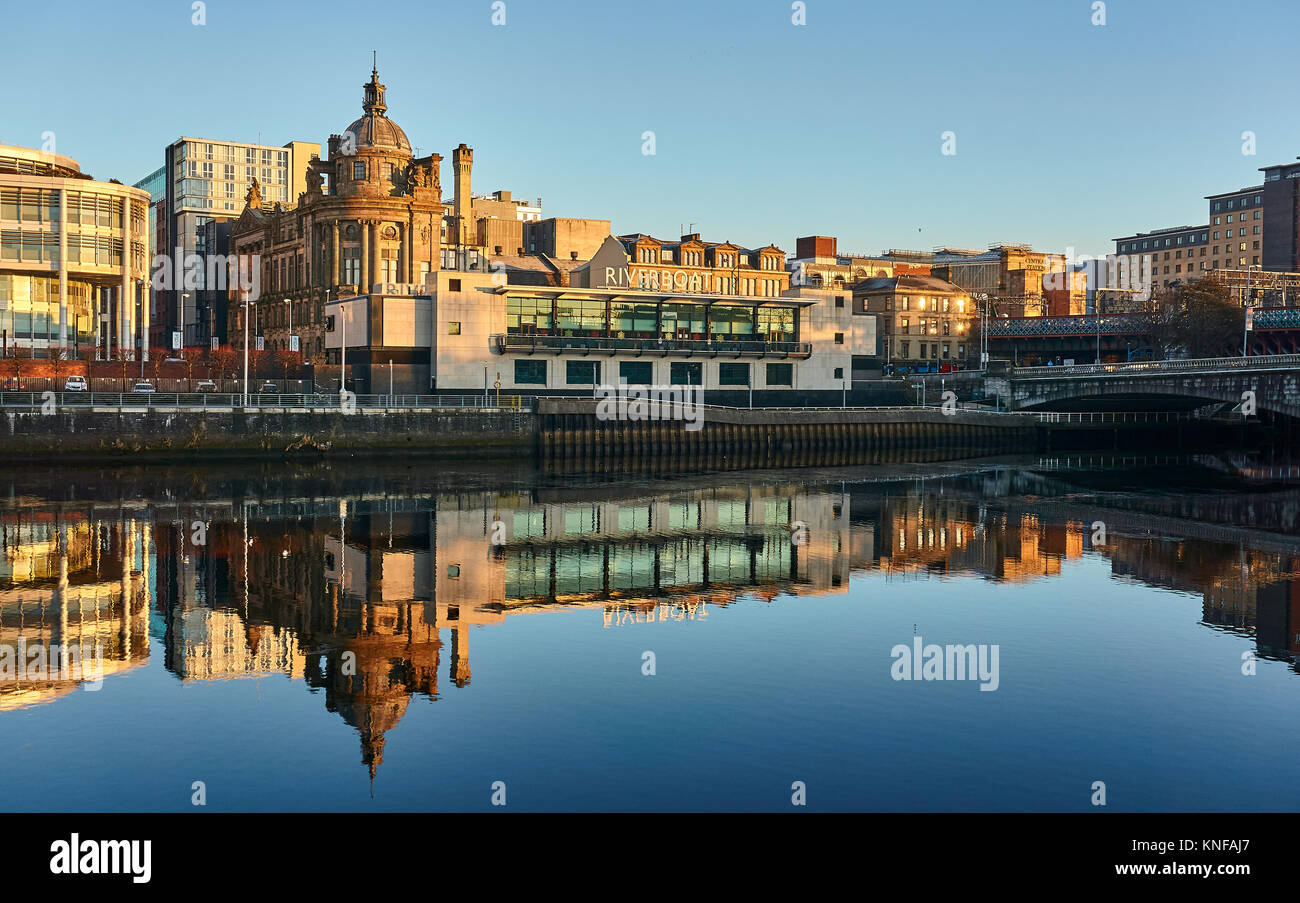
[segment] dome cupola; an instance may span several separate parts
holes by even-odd
[[[372,70],[372,78],[364,86],[363,116],[352,123],[345,131],[344,135],[351,135],[351,145],[357,149],[370,148],[411,154],[411,145],[404,131],[385,114],[387,109],[385,98],[386,86],[378,82],[376,65]]]

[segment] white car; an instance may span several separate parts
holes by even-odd
[[[132,394],[153,394],[157,391],[155,388],[150,382],[138,382],[133,385]]]
[[[77,375],[67,377],[64,387],[64,392],[83,392],[88,391],[88,385],[85,377]]]

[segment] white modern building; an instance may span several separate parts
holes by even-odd
[[[875,354],[875,316],[854,314],[851,293],[797,288],[780,297],[506,284],[500,275],[438,270],[422,285],[376,286],[372,294],[330,301],[326,307],[326,347],[331,364],[338,364],[345,343],[349,386],[363,393],[398,393],[439,393],[590,394],[600,385],[702,386],[708,402],[739,403],[752,391],[757,403],[839,403],[852,384],[853,351]]]

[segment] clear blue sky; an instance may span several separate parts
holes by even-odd
[[[93,176],[134,182],[162,164],[162,148],[181,135],[284,143],[292,139],[321,141],[356,117],[375,48],[392,117],[420,149],[444,154],[444,186],[450,183],[450,150],[462,141],[476,148],[475,192],[506,188],[523,197],[542,197],[547,215],[610,218],[616,232],[644,231],[668,238],[689,221],[708,238],[757,245],[773,241],[791,253],[798,234],[835,234],[843,251],[1027,241],[1045,249],[1105,253],[1121,233],[1205,221],[1204,195],[1257,183],[1259,167],[1300,156],[1300,124],[1292,94],[1300,79],[1294,4],[1285,0],[1107,0],[1106,26],[1092,26],[1092,0],[910,0],[900,3],[806,0],[806,26],[794,27],[790,0],[661,0],[649,5],[610,0],[506,0],[506,26],[492,26],[491,0],[367,3],[208,0],[205,27],[192,26],[189,0],[70,2],[19,5],[5,14],[8,86],[0,125],[0,141],[39,147],[43,131],[55,131],[58,152],[76,158]],[[642,131],[656,132],[657,155],[642,156]],[[941,133],[956,132],[956,156],[941,155]],[[1257,156],[1240,152],[1245,129],[1257,134]]]

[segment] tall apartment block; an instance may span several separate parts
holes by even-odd
[[[294,141],[278,146],[233,141],[183,137],[165,148],[163,193],[157,212],[157,245],[154,253],[183,259],[196,253],[206,264],[194,287],[182,285],[156,292],[156,312],[150,337],[153,346],[171,348],[173,333],[181,332],[185,347],[226,343],[226,294],[224,287],[207,284],[207,256],[228,254],[229,224],[242,212],[246,195],[256,179],[261,196],[268,206],[292,206],[307,189],[307,171],[311,159],[320,157],[321,147],[318,143]]]

